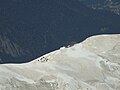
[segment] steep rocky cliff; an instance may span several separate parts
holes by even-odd
[[[0,0],[0,41],[2,41],[0,51],[0,58],[2,59],[3,63],[20,63],[30,61],[40,56],[59,48],[59,47],[63,46],[67,46],[69,43],[74,42],[78,42],[83,40],[87,37],[92,35],[103,34],[120,33],[120,16],[115,14],[108,10],[107,11],[95,9],[95,10],[88,7],[82,3],[78,0]],[[96,1],[100,2],[105,0],[83,0],[85,1],[89,1],[97,3]]]

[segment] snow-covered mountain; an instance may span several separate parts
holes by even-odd
[[[120,90],[120,35],[116,34],[118,35],[103,35],[93,36],[88,38],[84,41],[80,43],[66,47],[63,47],[58,50],[52,52],[38,58],[30,62],[21,64],[1,64],[0,67],[0,90]]]
[[[116,33],[120,33],[120,17],[117,15],[107,11],[101,10],[95,10],[88,7],[79,1],[77,0],[0,0],[0,58],[2,59],[2,63],[21,63],[30,61],[40,56],[59,48],[59,47],[63,46],[67,46],[69,43],[74,42],[78,42],[83,40],[87,37],[92,35],[110,33],[108,34]],[[96,1],[100,1],[99,2],[104,0],[85,0],[86,2],[85,3],[89,1],[97,3]]]

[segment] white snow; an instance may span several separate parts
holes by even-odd
[[[42,56],[28,63],[18,64],[1,64],[0,67],[0,90],[120,90],[120,64],[111,62],[106,56],[110,50],[112,50],[115,44],[119,42],[120,42],[120,35],[97,35],[99,36],[95,36],[91,37],[80,43],[68,48],[62,47],[58,50],[52,52]],[[115,55],[116,57],[120,55],[119,54]]]

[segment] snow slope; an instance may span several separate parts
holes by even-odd
[[[84,41],[67,48],[63,47],[58,50],[52,52],[38,58],[30,62],[21,64],[1,64],[0,67],[0,90],[120,90],[120,34],[115,34],[117,35],[103,35],[93,36],[88,38]]]

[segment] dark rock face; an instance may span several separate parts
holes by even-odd
[[[21,0],[17,1],[13,0],[12,1],[8,0],[1,0],[0,3],[0,55],[1,60],[2,58],[3,63],[13,63],[24,62],[29,61],[39,56],[54,50],[57,49],[62,46],[66,46],[72,42],[79,42],[86,38],[87,37],[92,35],[99,34],[110,33],[108,34],[115,33],[120,33],[120,27],[119,22],[120,24],[120,18],[119,16],[108,11],[96,10],[91,9],[82,4],[77,0],[34,0],[36,1],[30,0],[29,1]]]
[[[23,50],[21,50],[19,46],[13,42],[12,42],[5,36],[1,37],[3,36],[0,36],[0,51],[1,53],[5,53],[14,57],[20,56],[25,54]]]
[[[120,1],[118,0],[78,0],[82,2],[89,7],[94,9],[98,9],[110,11],[118,15],[120,15]]]
[[[8,58],[10,56],[13,57],[13,58],[22,57],[24,56],[31,53],[30,52],[26,50],[26,51],[23,49],[17,44],[9,39],[6,35],[2,35],[0,36],[0,53],[1,55],[0,55],[0,58],[1,58],[0,62],[3,63],[5,59],[4,59],[4,57],[6,57],[6,61],[8,61],[9,62],[9,58]],[[8,60],[7,59],[8,58]],[[5,56],[4,55],[5,55]],[[4,56],[4,57],[3,56]],[[3,59],[2,58],[3,58]]]

